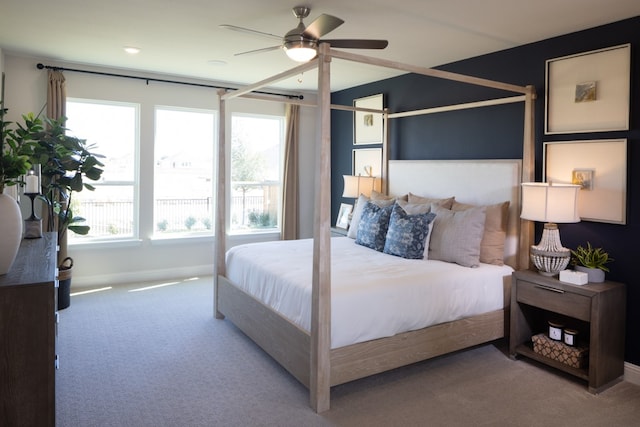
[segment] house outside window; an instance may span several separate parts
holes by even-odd
[[[231,131],[230,188],[229,225],[231,233],[254,233],[279,231],[281,214],[282,163],[284,140],[284,117],[277,116],[242,114],[234,113],[232,117]]]
[[[105,156],[100,159],[105,166],[100,181],[84,181],[95,187],[94,192],[86,189],[73,193],[72,204],[74,215],[85,218],[90,230],[88,234],[83,236],[68,232],[69,243],[85,241],[129,239],[138,237],[137,201],[138,183],[139,108],[139,104],[67,98],[66,107],[68,134],[87,140],[91,152]]]
[[[169,107],[156,107],[155,112],[154,175],[154,235],[164,237],[183,237],[187,235],[213,235],[213,180],[216,125],[216,115],[214,111]]]

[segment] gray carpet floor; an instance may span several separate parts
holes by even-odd
[[[506,356],[505,342],[499,341],[332,388],[331,410],[317,415],[310,408],[308,391],[228,321],[213,319],[212,277],[168,283],[150,283],[132,284],[94,293],[72,296],[70,307],[60,312],[58,343],[60,366],[56,378],[57,426],[63,426],[446,426],[640,426],[640,387],[622,381],[596,397],[587,392],[585,383],[534,363],[522,360],[514,361]]]

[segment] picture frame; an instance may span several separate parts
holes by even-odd
[[[626,221],[627,204],[626,200],[627,188],[627,139],[605,139],[596,140],[549,142],[545,142],[543,148],[543,168],[545,181],[553,183],[576,183],[582,186],[578,196],[578,210],[582,221],[600,222],[625,225]]]
[[[557,134],[629,130],[631,50],[630,43],[607,48],[546,60],[545,119],[545,134]]]
[[[336,227],[343,229],[348,229],[350,221],[350,217],[352,210],[353,206],[345,203],[341,203],[336,222]]]
[[[356,176],[360,175],[365,176],[382,177],[382,148],[364,148],[360,149],[352,149],[352,175]]]
[[[355,110],[353,115],[354,119],[354,145],[371,144],[382,144],[384,136],[384,121],[382,113],[376,113],[368,111],[359,111]],[[354,108],[363,108],[381,111],[383,110],[383,94],[379,94],[353,100]]]

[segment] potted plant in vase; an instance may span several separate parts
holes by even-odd
[[[74,193],[87,189],[93,191],[94,187],[84,180],[98,181],[103,173],[102,164],[98,159],[100,155],[91,152],[92,146],[87,145],[86,140],[71,136],[66,134],[65,117],[58,120],[44,118],[45,129],[33,135],[36,142],[32,157],[32,161],[41,165],[42,185],[41,199],[44,203],[44,211],[43,215],[46,230],[57,232],[60,249],[58,256],[58,263],[60,271],[59,293],[58,304],[60,309],[68,307],[71,275],[73,260],[67,256],[67,230],[82,235],[88,234],[90,228],[85,222],[85,218],[74,215],[72,202]]]
[[[607,268],[605,264],[614,261],[603,248],[595,248],[587,241],[587,247],[579,246],[575,250],[571,250],[572,258],[572,263],[577,271],[587,272],[589,282],[598,283],[603,282],[605,278],[605,272],[609,272],[608,266]]]
[[[21,182],[21,178],[31,167],[30,159],[34,144],[31,134],[41,129],[39,121],[31,115],[23,116],[25,124],[16,123],[14,128],[11,121],[4,121],[7,111],[4,107],[4,103],[0,100],[0,219],[0,275],[7,273],[15,260],[22,237],[22,216],[17,200],[18,195],[17,187]],[[14,197],[8,195],[9,191],[4,190],[14,188]]]

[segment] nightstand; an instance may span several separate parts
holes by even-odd
[[[348,230],[346,229],[336,227],[332,227],[331,230],[331,236],[334,237],[347,236]]]
[[[510,327],[510,341],[509,348],[511,357],[524,356],[553,367],[587,381],[589,392],[596,394],[614,384],[620,379],[624,371],[624,355],[626,292],[624,284],[608,281],[583,285],[575,285],[563,282],[551,277],[544,276],[535,271],[515,271],[512,276]],[[550,320],[562,323],[565,327],[579,331],[580,341],[588,350],[588,362],[584,368],[575,368],[537,353],[533,351],[532,336],[549,331],[548,323]]]

